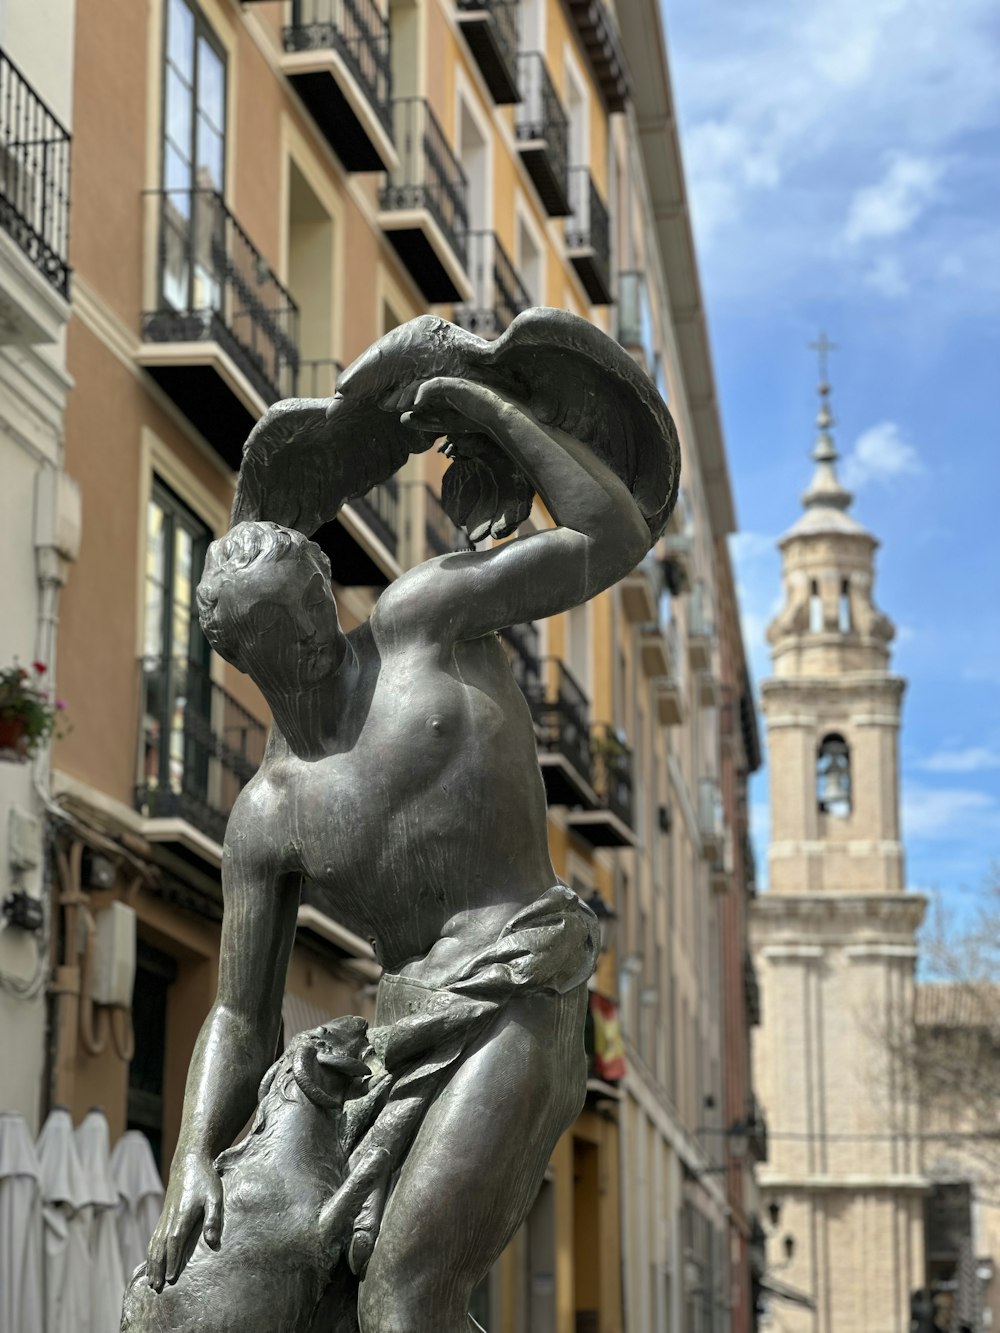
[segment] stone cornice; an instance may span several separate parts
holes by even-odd
[[[885,894],[828,893],[764,894],[755,899],[751,907],[751,925],[757,946],[764,946],[764,942],[791,943],[792,939],[813,944],[857,946],[863,944],[896,942],[908,948],[924,917],[928,900],[924,895],[913,893]]]

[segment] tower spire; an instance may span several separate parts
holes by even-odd
[[[835,466],[839,456],[832,433],[835,421],[830,408],[830,386],[828,378],[828,354],[837,347],[821,332],[817,341],[808,345],[817,352],[819,365],[818,391],[820,403],[816,421],[818,432],[811,456],[817,465],[812,481],[801,499],[807,509],[821,506],[843,510],[848,509],[854,497],[840,483]]]

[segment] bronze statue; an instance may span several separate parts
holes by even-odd
[[[597,923],[588,908],[556,877],[547,851],[546,805],[532,721],[496,633],[502,627],[563,612],[609,587],[633,569],[661,531],[675,499],[680,459],[672,420],[652,384],[620,347],[585,321],[558,310],[522,314],[493,344],[426,316],[383,337],[344,374],[333,402],[294,400],[271,409],[247,441],[230,533],[211,547],[198,594],[202,625],[215,650],[256,680],[274,720],[264,762],[231,811],[223,858],[224,917],[218,995],[194,1051],[164,1212],[149,1249],[148,1285],[185,1284],[184,1259],[197,1237],[221,1258],[239,1245],[217,1158],[243,1126],[275,1046],[301,883],[308,877],[338,920],[373,943],[383,970],[365,1058],[373,1070],[366,1091],[344,1106],[342,1144],[350,1163],[342,1194],[354,1207],[345,1259],[334,1274],[335,1249],[327,1249],[336,1297],[310,1322],[276,1323],[272,1310],[247,1330],[360,1329],[361,1333],[468,1333],[470,1296],[530,1210],[554,1145],[584,1103],[586,982],[596,963]],[[391,475],[409,453],[443,437],[449,458],[442,501],[472,540],[513,533],[539,495],[556,527],[486,549],[444,555],[408,570],[382,593],[369,620],[347,634],[340,628],[327,559],[307,538],[345,502]],[[352,1180],[382,1161],[389,1166],[354,1191]],[[160,1329],[152,1294],[149,1323],[135,1320],[129,1329]],[[257,1227],[282,1226],[263,1205]]]

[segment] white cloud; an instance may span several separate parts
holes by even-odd
[[[941,165],[928,159],[898,152],[892,157],[881,181],[856,191],[850,206],[844,232],[847,243],[854,245],[869,239],[884,239],[898,236],[911,228],[936,195],[942,174]]]
[[[859,489],[871,482],[885,483],[903,475],[917,475],[923,470],[915,448],[905,440],[897,423],[886,421],[871,427],[859,436],[843,464],[843,477],[848,488]]]
[[[968,773],[1000,769],[1000,752],[984,746],[972,746],[967,748],[940,751],[919,762],[918,767],[926,771],[942,773]]]
[[[985,830],[993,823],[996,815],[996,801],[988,792],[970,789],[924,788],[910,784],[904,790],[902,805],[902,819],[905,838],[916,840],[958,840]]]
[[[733,5],[727,0],[663,0],[681,123],[686,173],[699,249],[711,258],[712,284],[732,302],[794,284],[797,291],[807,273],[811,292],[820,267],[831,289],[839,274],[894,298],[934,283],[976,294],[976,267],[952,261],[942,274],[942,257],[954,248],[954,225],[927,214],[928,226],[914,226],[941,190],[944,166],[962,161],[963,136],[994,129],[1000,96],[995,70],[1000,54],[994,0],[868,0],[831,0],[825,5],[803,5],[800,0],[769,0],[766,5]],[[962,199],[967,238],[961,247],[985,248],[980,234],[995,228],[993,202]],[[873,264],[869,245],[892,239],[905,250],[897,264]]]

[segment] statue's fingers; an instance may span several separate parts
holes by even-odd
[[[389,1153],[381,1147],[365,1152],[330,1201],[321,1212],[319,1221],[321,1233],[325,1243],[329,1244],[352,1224],[378,1182],[388,1174],[390,1163]]]
[[[166,1264],[165,1277],[168,1284],[176,1283],[188,1256],[186,1245],[188,1238],[200,1219],[192,1219],[188,1213],[182,1212],[168,1234],[166,1250]]]
[[[150,1241],[147,1254],[147,1269],[146,1276],[148,1284],[154,1291],[158,1292],[162,1291],[165,1275],[165,1248],[158,1228]]]
[[[223,1199],[220,1181],[219,1188],[206,1203],[203,1233],[206,1242],[213,1250],[218,1249],[221,1243],[223,1216]]]

